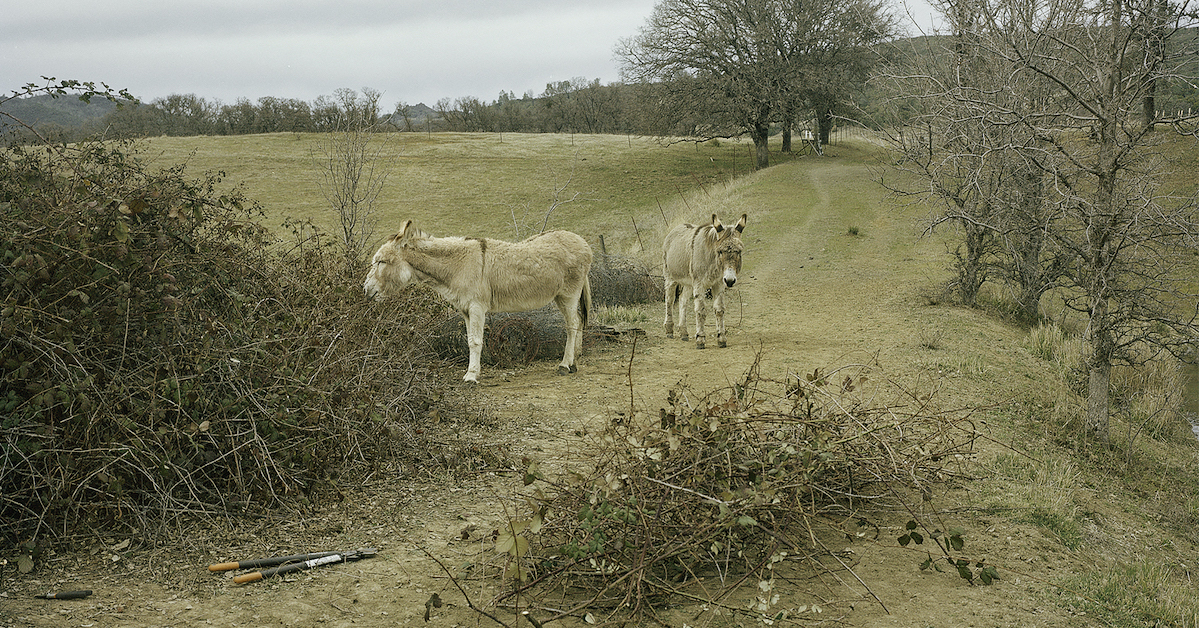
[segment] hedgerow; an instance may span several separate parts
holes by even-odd
[[[361,295],[361,277],[320,233],[303,223],[290,224],[291,236],[281,241],[261,224],[261,209],[215,172],[192,178],[182,165],[160,171],[147,166],[135,144],[91,141],[69,146],[35,145],[0,151],[0,537],[26,544],[94,529],[147,532],[192,517],[226,517],[276,506],[286,496],[303,496],[400,457],[426,456],[419,431],[405,428],[437,395],[436,363],[422,341],[430,316],[427,294],[373,305]]]

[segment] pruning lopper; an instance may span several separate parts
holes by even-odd
[[[251,569],[269,567],[268,569],[239,575],[234,578],[234,582],[239,584],[258,581],[264,578],[299,570],[312,568],[334,563],[354,561],[375,556],[378,551],[374,548],[361,548],[350,552],[321,552],[224,563],[210,565],[208,569],[213,572],[237,569]]]
[[[44,599],[79,599],[88,597],[92,594],[92,590],[71,590],[73,591],[52,592],[36,595],[33,597]]]

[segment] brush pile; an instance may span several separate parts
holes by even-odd
[[[929,398],[898,391],[892,403],[876,403],[882,388],[873,386],[864,367],[833,379],[818,372],[781,381],[761,378],[756,363],[737,385],[698,396],[685,388],[672,391],[656,418],[623,415],[596,438],[588,455],[595,467],[559,478],[545,478],[531,461],[524,477],[532,492],[526,497],[526,516],[502,526],[495,544],[514,587],[496,597],[495,604],[560,609],[537,617],[543,624],[582,609],[653,614],[678,599],[698,600],[715,606],[746,582],[767,592],[782,571],[814,577],[850,568],[834,558],[846,539],[881,506],[896,507],[913,494],[918,499],[957,474],[974,450],[975,431],[968,412],[937,411]],[[729,602],[731,610],[760,618],[798,610],[774,607],[778,600],[767,594],[752,608]]]

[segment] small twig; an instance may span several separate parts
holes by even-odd
[[[810,538],[817,544],[829,555],[833,557],[842,567],[846,571],[852,575],[879,604],[887,614],[891,614],[884,602],[874,593],[870,586],[861,579],[852,568],[847,565],[841,558],[831,551],[814,535]]]
[[[436,562],[441,569],[445,572],[449,579],[462,594],[469,608],[480,614],[485,616],[506,628],[511,628],[504,622],[488,612],[475,606],[470,597],[460,584],[457,579],[439,559],[422,546],[417,547],[427,556]]]
[[[704,500],[705,502],[718,505],[728,505],[734,503],[715,498],[684,487],[679,486],[650,477],[643,477],[642,479],[668,487],[677,490],[689,493],[697,496]]]
[[[684,204],[687,208],[688,212],[692,211],[687,200],[680,187],[676,183],[676,190],[679,194]]]
[[[638,336],[634,333],[632,346],[626,370],[627,382],[629,390],[629,416],[631,420],[635,413],[634,389],[632,375],[632,366],[636,352]]]

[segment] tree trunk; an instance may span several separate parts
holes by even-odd
[[[765,122],[757,122],[754,125],[751,135],[755,146],[756,162],[756,169],[766,169],[769,165],[768,141],[769,129],[769,124]]]
[[[783,129],[781,151],[783,153],[792,153],[792,131],[789,125]]]
[[[1016,254],[1015,261],[1021,265],[1018,271],[1020,280],[1017,292],[1017,303],[1021,320],[1029,324],[1034,323],[1040,319],[1040,300],[1046,289],[1046,279],[1042,264],[1042,244],[1037,237],[1035,241],[1026,242],[1024,250]]]
[[[1046,266],[1046,219],[1044,209],[1045,197],[1044,184],[1045,174],[1041,170],[1025,167],[1016,172],[1011,179],[1015,185],[1020,202],[1018,215],[1024,217],[1007,241],[1011,244],[1011,261],[1015,266],[1011,275],[1017,280],[1017,299],[1021,318],[1027,323],[1035,323],[1040,317],[1039,304],[1042,296],[1048,289],[1049,284],[1058,278],[1052,274],[1060,272],[1055,260],[1050,268]]]
[[[986,254],[990,237],[987,230],[970,221],[962,221],[962,227],[965,233],[966,249],[963,253],[960,247],[954,251],[956,269],[958,277],[957,294],[960,304],[971,307],[975,306],[981,286],[986,281],[986,275],[983,262]]]
[[[1170,8],[1167,0],[1154,0],[1145,16],[1148,21],[1148,32],[1145,38],[1145,56],[1151,65],[1155,68],[1164,62],[1165,55],[1166,25],[1170,15]],[[1145,88],[1145,94],[1142,99],[1141,119],[1150,132],[1154,130],[1156,117],[1155,97],[1157,89],[1157,83],[1156,76],[1152,75]]]
[[[1087,434],[1106,444],[1109,440],[1109,388],[1111,367],[1115,352],[1115,343],[1105,287],[1106,281],[1104,262],[1108,260],[1107,247],[1101,245],[1094,248],[1089,261],[1091,273],[1089,295],[1091,303],[1088,325],[1091,354],[1089,361],[1089,379],[1086,422],[1085,426]]]
[[[1151,131],[1155,130],[1156,110],[1155,99],[1156,83],[1156,79],[1151,79],[1146,88],[1146,94],[1142,100],[1142,114],[1141,112],[1142,123]]]
[[[1105,444],[1109,443],[1109,391],[1111,367],[1115,351],[1115,342],[1106,297],[1093,298],[1089,321],[1089,341],[1091,352],[1089,363],[1089,378],[1086,421],[1085,426],[1087,435],[1092,437]]]
[[[1118,176],[1123,168],[1118,147],[1120,108],[1117,92],[1122,83],[1119,37],[1111,33],[1112,39],[1098,76],[1098,123],[1095,129],[1095,203],[1085,217],[1087,239],[1084,259],[1087,295],[1089,302],[1089,327],[1091,354],[1086,425],[1087,433],[1104,443],[1108,442],[1110,370],[1115,353],[1115,332],[1109,309],[1110,286],[1115,284],[1113,274],[1116,233],[1113,229],[1124,215],[1117,196]],[[1122,4],[1113,1],[1111,21],[1118,25],[1122,20]]]
[[[1100,442],[1106,444],[1110,442],[1109,425],[1109,407],[1108,394],[1110,382],[1111,364],[1094,359],[1090,366],[1086,425],[1086,433]]]
[[[817,119],[819,130],[819,141],[822,146],[828,145],[833,125],[833,118],[831,110],[825,109],[817,112]]]

